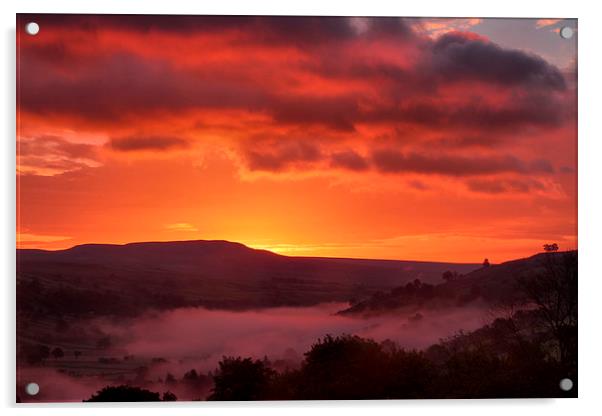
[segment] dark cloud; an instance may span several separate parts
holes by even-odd
[[[20,106],[24,109],[42,114],[65,113],[96,120],[118,120],[125,115],[133,113],[146,113],[160,110],[179,111],[192,108],[252,108],[260,110],[266,107],[268,102],[267,93],[258,87],[244,85],[239,81],[220,81],[218,76],[212,79],[174,70],[171,65],[164,62],[147,60],[128,54],[115,54],[101,59],[78,73],[68,74],[61,70],[56,70],[45,63],[35,60],[23,62],[20,69],[20,76],[28,81],[20,86]]]
[[[280,17],[251,17],[252,20],[249,29],[253,31],[258,38],[267,41],[272,41],[280,44],[285,43],[317,47],[319,42],[330,43],[354,38],[356,34],[348,19],[333,17],[314,17],[282,16]]]
[[[243,34],[237,42],[269,42],[273,44],[289,44],[318,47],[326,43],[352,40],[360,36],[369,37],[394,37],[399,40],[414,36],[412,29],[404,19],[395,17],[373,17],[361,18],[365,23],[366,30],[362,32],[358,31],[350,18],[329,16],[320,17],[310,16],[267,16],[215,15],[139,15],[117,14],[109,15],[97,14],[93,15],[77,14],[18,14],[20,26],[34,19],[41,27],[49,29],[74,29],[92,32],[110,29],[115,29],[130,32],[162,32],[180,34],[213,34],[228,31]]]
[[[432,98],[423,98],[411,101],[398,107],[379,108],[366,114],[361,117],[368,121],[396,121],[437,128],[468,128],[488,131],[486,132],[515,130],[527,126],[555,126],[561,124],[566,118],[566,108],[554,97],[537,94],[528,94],[509,101],[494,105],[480,99],[470,99],[465,102],[456,104],[446,104]]]
[[[184,34],[189,33],[209,33],[248,27],[254,22],[254,16],[216,16],[166,15],[95,14],[65,14],[23,13],[18,15],[19,22],[23,24],[33,20],[39,23],[42,28],[51,29],[67,29],[94,32],[102,30],[121,30],[129,32],[148,32],[153,31],[172,32]]]
[[[60,67],[66,65],[73,65],[84,61],[86,58],[79,54],[65,41],[60,41],[56,41],[51,43],[31,43],[23,46],[20,51],[21,56],[20,58],[26,63],[32,60],[38,60],[46,63],[50,63],[57,67]]]
[[[561,173],[569,174],[570,173],[574,173],[575,171],[576,170],[572,167],[568,166],[563,166],[559,169]]]
[[[500,138],[495,138],[494,133],[513,131],[527,126],[553,127],[562,124],[569,114],[558,98],[538,93],[530,93],[493,105],[482,99],[469,99],[461,103],[448,104],[435,98],[409,98],[400,102],[383,102],[367,103],[365,97],[349,94],[331,98],[316,96],[263,97],[266,110],[270,111],[275,122],[301,126],[309,124],[316,124],[344,132],[355,131],[355,125],[359,123],[402,123],[426,127],[432,129],[468,129],[487,132],[489,144]],[[466,138],[460,145],[472,146],[478,144],[479,138]]]
[[[335,79],[349,79],[362,80],[371,79],[385,84],[390,94],[397,93],[397,98],[406,99],[416,94],[435,94],[441,86],[459,82],[480,82],[491,85],[522,88],[534,92],[543,88],[548,88],[552,91],[563,91],[567,86],[565,76],[558,68],[536,55],[515,49],[506,49],[492,42],[458,33],[447,33],[436,40],[424,39],[417,37],[408,37],[415,45],[419,45],[423,52],[414,68],[403,67],[389,62],[376,60],[349,60],[339,50],[334,50],[320,56],[320,60],[306,64],[307,69]]]
[[[312,54],[312,59],[296,68],[311,72],[313,76],[339,79],[353,78],[377,87],[378,99],[356,92],[325,95],[318,93],[290,93],[269,88],[266,82],[249,79],[247,72],[231,68],[200,67],[193,71],[176,68],[166,61],[149,59],[132,53],[111,51],[95,54],[91,57],[78,55],[78,49],[60,41],[48,44],[22,41],[19,78],[28,80],[20,83],[19,99],[21,109],[42,114],[65,113],[98,121],[118,120],[130,114],[144,114],[165,110],[173,112],[199,108],[222,109],[236,109],[269,114],[276,123],[300,126],[319,125],[344,132],[354,131],[357,123],[407,123],[441,129],[450,127],[495,130],[509,130],[531,125],[544,126],[558,125],[567,117],[567,108],[550,90],[561,88],[562,76],[557,69],[539,58],[519,51],[508,50],[487,42],[454,35],[445,35],[436,41],[415,40],[424,44],[429,57],[425,64],[412,68],[402,68],[390,63],[375,61],[359,61],[340,54],[338,45],[332,45],[323,52]],[[289,22],[291,31],[311,37],[320,32],[334,41],[352,36],[356,31],[345,18],[248,18],[234,16],[232,21],[260,22],[261,30],[244,32],[250,36],[283,31]],[[448,103],[437,96],[437,85],[457,81],[478,81],[522,87],[511,99],[493,104],[475,94],[469,94],[460,102]],[[403,34],[410,30],[401,19],[367,19],[371,33]],[[88,16],[83,19],[104,19],[118,26],[121,19],[145,26],[146,17],[139,21],[130,17]],[[227,30],[230,26],[217,17],[212,30]],[[79,21],[80,16],[68,17],[61,15],[51,19]],[[206,17],[194,18],[201,22],[213,20]],[[156,20],[163,22],[161,18],[151,17],[147,25]],[[171,17],[163,23],[170,28]],[[481,62],[480,52],[487,58]],[[497,64],[488,67],[489,61]]]
[[[183,138],[166,136],[127,136],[129,137],[112,138],[108,144],[108,146],[114,150],[125,152],[136,151],[161,151],[181,148],[185,148],[189,146],[189,142]]]
[[[438,156],[431,156],[415,153],[403,153],[394,149],[381,149],[373,152],[372,161],[377,170],[384,173],[410,173],[437,174],[455,176],[467,176],[503,173],[515,173],[548,172],[550,165],[539,161],[535,163],[527,163],[513,156],[480,156],[470,157],[450,155]]]
[[[288,140],[273,141],[271,146],[266,146],[262,149],[249,148],[244,151],[244,155],[249,169],[255,171],[282,171],[287,169],[294,165],[304,164],[319,161],[322,157],[320,149],[315,145],[306,141]]]
[[[329,127],[335,130],[346,131],[354,131],[354,122],[357,121],[360,114],[359,108],[355,97],[348,95],[333,98],[315,97],[272,97],[270,105],[275,122],[300,125],[307,124],[318,124]]]
[[[504,137],[499,135],[495,135],[490,132],[488,135],[478,136],[441,137],[429,144],[439,147],[454,149],[467,148],[489,148],[501,145],[504,141]]]
[[[346,151],[338,152],[331,154],[331,166],[337,168],[342,168],[355,171],[363,171],[368,169],[369,165],[367,161],[364,157],[352,150],[348,150]]]
[[[490,194],[511,193],[525,193],[536,190],[541,190],[545,189],[545,185],[536,180],[529,179],[513,180],[497,180],[475,179],[473,180],[469,180],[466,184],[471,191]]]
[[[543,159],[536,159],[530,163],[530,167],[532,171],[546,173],[553,173],[556,171],[555,170],[553,166],[549,160]]]
[[[450,154],[432,155],[413,152],[404,153],[394,148],[382,148],[373,151],[368,158],[351,149],[333,152],[328,155],[316,144],[308,141],[285,138],[269,140],[252,137],[243,152],[245,160],[250,170],[257,170],[278,172],[294,167],[310,168],[316,162],[328,161],[328,167],[353,171],[365,171],[373,169],[382,173],[401,174],[407,173],[434,174],[462,177],[467,177],[508,173],[525,175],[534,174],[548,174],[556,172],[549,160],[541,159],[526,161],[510,155],[492,156],[477,155],[470,157]],[[507,181],[504,188],[521,190],[522,182]],[[424,183],[415,182],[410,184],[417,189],[424,189]],[[483,184],[483,188],[494,189],[494,185]],[[536,184],[531,183],[529,189],[533,189]],[[254,139],[256,146],[250,145]]]
[[[518,50],[505,49],[494,43],[475,38],[469,38],[464,35],[456,33],[449,33],[438,38],[433,44],[432,53],[431,69],[441,77],[445,79],[477,80],[504,85],[524,84],[561,90],[566,87],[564,77],[558,68],[548,63],[538,56]]]

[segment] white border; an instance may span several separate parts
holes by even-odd
[[[373,15],[473,17],[569,17],[579,19],[579,224],[580,276],[579,400],[508,400],[372,402],[311,402],[235,403],[173,403],[169,407],[185,414],[233,414],[243,412],[247,415],[279,415],[285,412],[291,416],[311,414],[329,414],[339,411],[351,416],[377,411],[382,415],[416,412],[423,414],[468,415],[506,415],[513,413],[523,414],[527,411],[549,415],[591,414],[601,410],[598,400],[602,373],[600,362],[601,341],[599,317],[601,313],[602,279],[596,249],[600,238],[602,205],[601,189],[601,109],[598,103],[601,96],[600,11],[595,2],[502,0],[496,2],[463,0],[444,1],[424,0],[413,2],[386,0],[327,2],[323,0],[285,1],[253,0],[222,0],[218,2],[193,2],[189,0],[147,1],[101,0],[86,3],[76,0],[23,0],[13,4],[1,1],[2,41],[2,96],[0,100],[2,124],[6,128],[2,143],[2,166],[0,173],[2,190],[1,219],[2,223],[0,263],[3,267],[2,279],[2,324],[0,350],[0,406],[7,408],[5,414],[26,414],[69,415],[82,413],[82,405],[14,406],[14,351],[15,171],[15,17],[16,12],[175,14],[290,14],[313,15]],[[91,414],[113,413],[117,415],[129,413],[137,405],[88,406]],[[168,407],[144,405],[144,413],[165,415]]]

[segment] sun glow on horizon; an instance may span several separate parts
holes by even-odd
[[[526,238],[521,240],[511,239],[507,240],[474,236],[448,235],[415,235],[403,236],[388,240],[359,243],[327,243],[319,244],[297,243],[270,243],[241,239],[213,238],[198,236],[191,238],[177,238],[141,239],[114,241],[96,241],[74,242],[71,237],[18,234],[17,248],[26,249],[64,250],[83,244],[116,244],[121,245],[131,243],[193,241],[228,241],[242,244],[252,249],[265,250],[281,255],[297,257],[315,257],[392,260],[463,263],[481,263],[484,258],[489,258],[493,264],[531,256],[540,252],[544,240]],[[577,250],[577,241],[568,236],[560,241],[561,250]],[[177,226],[175,231],[180,231]],[[466,247],[472,247],[471,251]]]

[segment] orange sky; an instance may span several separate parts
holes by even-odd
[[[496,21],[476,19],[288,18],[35,15],[42,31],[35,37],[18,31],[18,247],[58,249],[89,242],[108,243],[201,239],[226,239],[291,255],[299,255],[478,262],[487,257],[494,262],[532,255],[546,242],[557,242],[562,249],[576,248],[576,43],[568,41],[552,56],[548,45],[562,41],[555,32],[561,21],[508,20],[509,32],[514,24],[534,40],[515,50],[511,38],[493,37]],[[35,16],[20,15],[20,27]]]

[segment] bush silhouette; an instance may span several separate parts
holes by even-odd
[[[177,398],[175,394],[169,391],[165,392],[164,392],[162,396],[162,401],[177,401]]]
[[[357,336],[345,335],[336,338],[329,335],[312,346],[312,347],[305,355],[305,362],[301,370],[300,384],[298,392],[299,398],[308,399],[344,399],[377,398],[382,394],[382,378],[387,366],[387,358],[380,345],[372,340],[363,339]]]
[[[160,395],[159,393],[136,387],[124,385],[118,386],[106,386],[88,399],[83,402],[140,402],[161,401]],[[170,396],[170,398],[176,396],[174,395]]]
[[[266,393],[269,385],[276,373],[268,367],[265,362],[257,360],[253,361],[251,358],[231,357],[224,357],[219,364],[219,368],[213,378],[214,382],[214,386],[213,391],[207,400],[228,400],[237,401],[260,400],[266,397]]]

